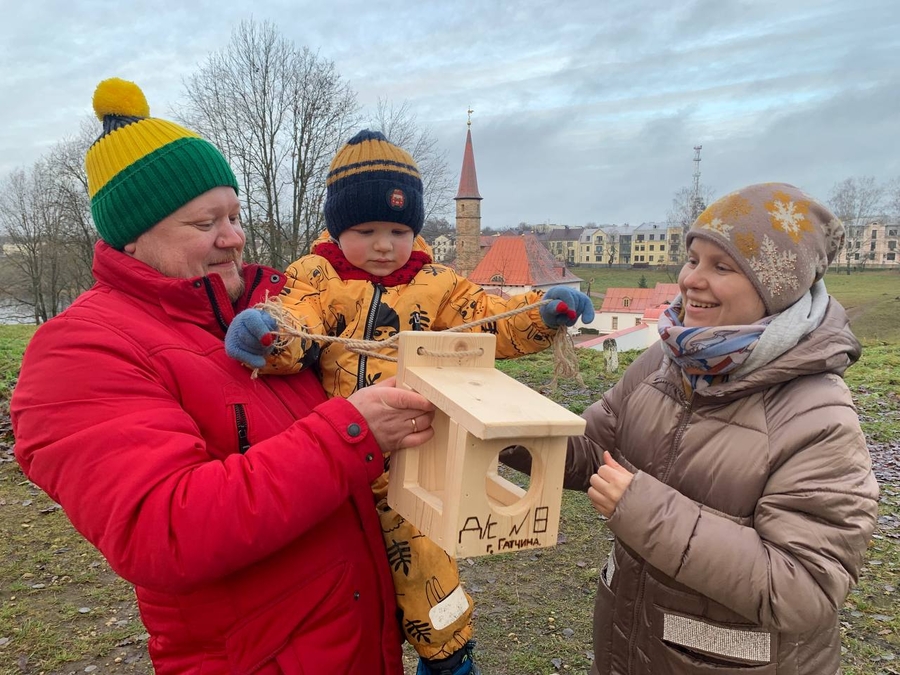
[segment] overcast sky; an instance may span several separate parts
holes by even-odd
[[[182,83],[211,52],[227,47],[232,29],[242,20],[272,21],[287,39],[319,52],[358,93],[361,105],[374,107],[379,97],[407,105],[447,151],[451,171],[458,173],[464,147],[467,107],[473,107],[472,130],[484,226],[507,227],[520,223],[636,223],[665,220],[675,193],[692,182],[694,145],[702,144],[702,182],[718,196],[756,181],[789,181],[825,201],[836,181],[870,174],[881,182],[900,177],[900,2],[896,0],[517,0],[505,3],[486,0],[346,0],[250,3],[245,1],[0,0],[0,180],[15,168],[29,166],[65,135],[74,135],[88,114],[94,86],[111,75],[135,81],[144,89],[154,115],[168,116],[182,97]]]

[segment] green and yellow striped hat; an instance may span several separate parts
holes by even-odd
[[[149,117],[149,107],[142,91],[136,84],[117,78],[103,80],[96,88],[93,99],[94,111],[103,124],[103,133],[88,150],[85,161],[93,219],[102,239],[119,250],[191,200],[216,187],[229,186],[238,191],[237,181],[228,163],[218,149],[195,133],[172,122]]]

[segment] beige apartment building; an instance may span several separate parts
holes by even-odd
[[[896,221],[891,222],[876,220],[861,226],[851,226],[847,228],[846,245],[851,257],[850,264],[856,266],[895,268],[900,266],[900,222]],[[840,256],[841,264],[846,264],[846,258]]]
[[[650,267],[671,264],[681,264],[684,256],[681,227],[670,227],[665,223],[648,222],[637,226],[626,225],[606,225],[584,228],[556,227],[544,236],[545,244],[556,259],[569,265],[600,266],[624,266],[637,265]]]

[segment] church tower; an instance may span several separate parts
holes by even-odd
[[[456,271],[462,276],[467,276],[472,272],[481,260],[481,222],[480,203],[482,199],[478,190],[471,134],[471,114],[474,110],[468,109],[467,134],[458,193],[456,197]]]

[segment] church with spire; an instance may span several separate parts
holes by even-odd
[[[481,235],[481,206],[482,198],[478,189],[471,130],[471,115],[473,111],[468,109],[467,132],[458,192],[456,198],[456,255],[455,266],[457,273],[484,287],[486,291],[501,294],[513,294],[535,289],[545,289],[555,285],[565,285],[579,290],[581,280],[570,272],[563,263],[556,261],[548,249],[532,234],[502,236],[490,238],[490,246],[484,246]]]
[[[471,130],[471,115],[474,110],[468,109],[467,133],[458,192],[455,198],[456,206],[456,257],[455,266],[458,273],[463,276],[468,276],[477,266],[481,259],[481,196],[478,189]]]

